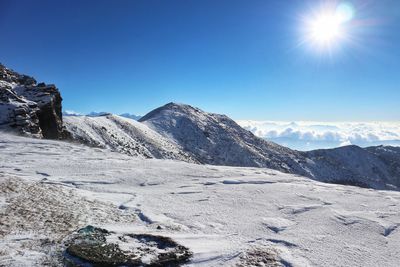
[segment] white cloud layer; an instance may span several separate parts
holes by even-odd
[[[400,146],[400,122],[306,122],[302,121],[296,122],[264,121],[241,120],[236,122],[246,129],[251,131],[258,136],[290,147],[295,149],[304,150],[323,148],[329,148],[353,144],[361,146],[382,145],[396,145]]]

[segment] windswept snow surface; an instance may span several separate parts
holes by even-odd
[[[0,266],[42,266],[52,248],[44,249],[50,243],[43,243],[44,237],[57,244],[62,237],[88,223],[118,232],[154,234],[168,236],[192,250],[195,256],[187,266],[250,266],[263,263],[256,260],[266,251],[276,253],[278,258],[277,266],[397,266],[400,261],[400,192],[374,190],[348,186],[321,183],[310,179],[263,168],[247,168],[201,165],[165,160],[134,158],[107,150],[61,142],[12,136],[0,133],[0,207],[1,217]],[[73,218],[67,226],[62,223],[63,213]]]

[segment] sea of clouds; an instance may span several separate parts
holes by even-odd
[[[337,147],[347,145],[357,145],[362,147],[378,145],[387,145],[400,146],[400,122],[314,122],[300,121],[296,122],[266,121],[240,120],[238,124],[260,137],[297,150],[307,150]]]

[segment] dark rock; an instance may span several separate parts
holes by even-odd
[[[7,68],[0,64],[0,103],[2,107],[0,111],[0,124],[2,128],[13,128],[20,133],[40,137],[55,139],[62,139],[67,137],[66,131],[62,124],[62,100],[59,90],[53,85],[47,85],[44,83],[37,84],[35,79],[26,75],[22,75]]]
[[[67,243],[67,248],[64,255],[65,265],[73,267],[82,266],[141,266],[179,266],[187,262],[192,256],[192,252],[187,248],[177,243],[168,237],[145,234],[134,234],[122,235],[89,225],[79,230]],[[124,243],[129,243],[135,247],[130,250],[122,250],[119,245]],[[112,242],[107,241],[107,236],[109,240],[116,240]],[[142,261],[143,256],[148,260]],[[150,257],[152,262],[147,262]]]
[[[108,230],[100,228],[95,227],[91,225],[89,225],[85,227],[78,230],[78,233],[83,234],[92,234],[98,232],[96,233],[107,234],[110,232]]]
[[[112,266],[131,265],[130,262],[129,256],[122,252],[116,244],[108,244],[96,243],[84,242],[79,244],[73,244],[67,248],[67,253],[82,260],[92,264],[95,266]],[[135,266],[139,266],[138,264]]]

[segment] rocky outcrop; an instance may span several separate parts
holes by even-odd
[[[41,138],[61,139],[67,136],[62,124],[62,115],[61,108],[62,99],[60,93],[54,84],[37,83],[35,79],[29,76],[20,74],[0,64],[0,129],[16,131],[22,134],[30,135]]]

